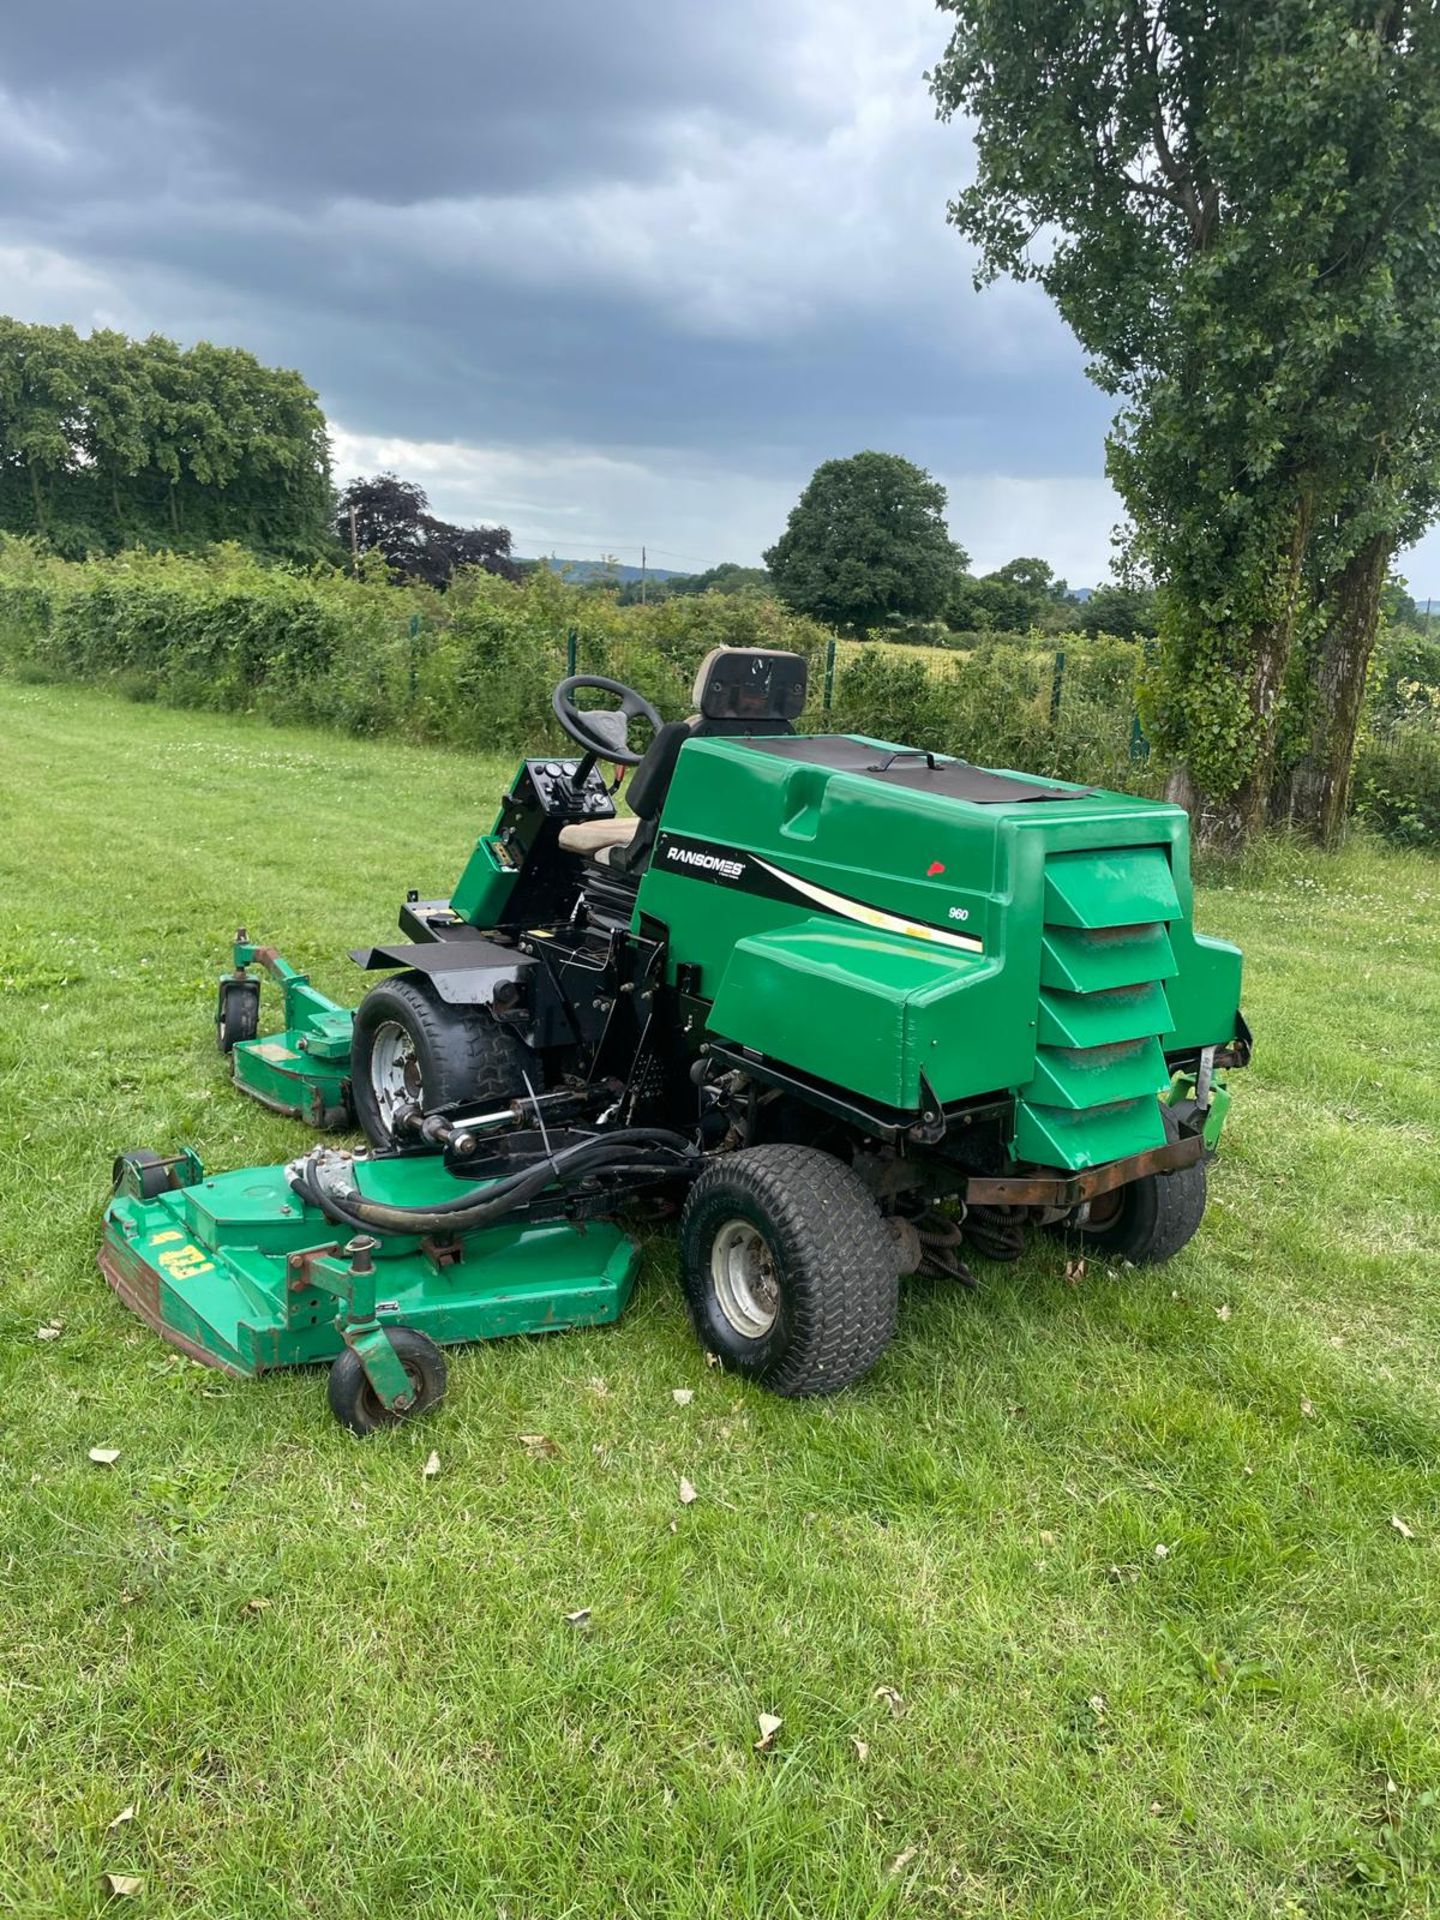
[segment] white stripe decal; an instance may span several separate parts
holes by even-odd
[[[980,938],[913,922],[834,893],[771,865],[753,854],[754,863],[772,876],[838,916],[884,931],[974,953],[984,952]]]

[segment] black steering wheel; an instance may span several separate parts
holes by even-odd
[[[629,747],[629,720],[644,719],[655,734],[664,723],[653,705],[636,691],[608,677],[581,674],[567,677],[555,689],[552,699],[553,711],[566,734],[592,756],[629,767],[637,766],[645,755]],[[618,697],[618,708],[582,710],[576,707],[571,696],[579,688],[589,688]]]

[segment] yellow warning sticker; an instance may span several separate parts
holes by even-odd
[[[169,1247],[157,1254],[157,1263],[171,1279],[180,1280],[191,1278],[214,1270],[213,1265],[204,1251],[193,1244],[188,1242],[178,1247]],[[156,1239],[179,1238],[177,1234],[156,1235]]]

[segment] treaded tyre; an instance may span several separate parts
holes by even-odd
[[[357,1355],[348,1346],[331,1365],[328,1383],[328,1401],[335,1418],[362,1438],[383,1427],[416,1417],[438,1403],[446,1391],[447,1372],[443,1354],[435,1343],[415,1329],[398,1326],[387,1328],[389,1339],[411,1382],[414,1396],[404,1408],[387,1408],[371,1386]]]
[[[1127,1260],[1137,1265],[1164,1263],[1179,1252],[1200,1227],[1207,1199],[1206,1165],[1204,1159],[1174,1172],[1147,1175],[1093,1201],[1085,1224],[1060,1223],[1065,1237],[1104,1258]],[[1167,1108],[1163,1114],[1167,1140],[1179,1137],[1179,1127]]]
[[[701,1343],[731,1367],[787,1397],[838,1392],[874,1367],[893,1336],[898,1308],[898,1256],[896,1243],[867,1188],[849,1168],[829,1154],[803,1146],[773,1145],[743,1150],[711,1161],[694,1183],[685,1205],[680,1228],[682,1286]]]
[[[222,980],[218,994],[216,1029],[218,1049],[222,1054],[229,1055],[236,1044],[254,1039],[258,1031],[260,996],[260,982],[254,978]]]
[[[394,1142],[394,1117],[398,1107],[414,1103],[427,1112],[461,1102],[505,1103],[526,1093],[525,1074],[538,1093],[544,1084],[541,1063],[512,1035],[502,1030],[485,1007],[454,1007],[440,1000],[422,974],[407,972],[389,978],[366,993],[355,1015],[351,1056],[351,1093],[358,1123],[374,1145],[387,1146]]]

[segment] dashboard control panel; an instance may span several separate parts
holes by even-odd
[[[568,819],[606,819],[615,817],[615,809],[607,789],[607,784],[599,766],[592,764],[578,789],[575,783],[580,763],[577,759],[537,759],[525,761],[526,771],[537,800],[547,815]]]

